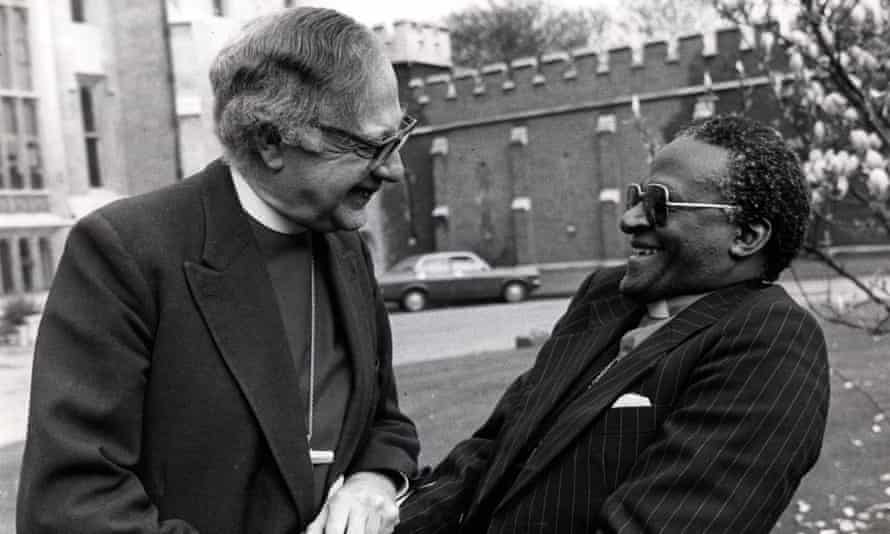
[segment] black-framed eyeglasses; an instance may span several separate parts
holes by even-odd
[[[325,134],[334,138],[334,144],[351,151],[362,158],[370,160],[368,168],[373,171],[390,158],[393,153],[399,150],[417,124],[417,119],[406,114],[401,120],[398,130],[393,134],[383,139],[376,140],[344,129],[320,123],[314,124]]]
[[[637,183],[632,183],[627,186],[625,208],[630,209],[642,201],[645,215],[649,224],[653,226],[664,226],[667,221],[667,215],[670,208],[684,208],[688,209],[707,208],[714,208],[729,211],[738,209],[737,205],[723,203],[671,202],[669,189],[664,184],[651,183],[646,185],[645,190]]]

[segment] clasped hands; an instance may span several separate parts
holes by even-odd
[[[343,481],[342,476],[330,489],[327,499],[317,517],[308,526],[304,534],[390,534],[398,523],[399,511],[395,501],[396,489],[391,480],[380,474],[366,471],[353,474]]]

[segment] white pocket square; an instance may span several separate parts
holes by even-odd
[[[651,407],[651,402],[649,398],[635,393],[626,393],[621,396],[613,403],[612,408],[644,407]]]

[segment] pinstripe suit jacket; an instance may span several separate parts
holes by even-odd
[[[402,509],[398,534],[471,533],[707,532],[768,533],[819,454],[828,409],[829,379],[825,341],[818,323],[778,286],[749,282],[718,290],[696,301],[611,367],[595,385],[578,384],[579,376],[589,377],[607,365],[613,344],[640,319],[642,308],[617,292],[623,268],[595,273],[584,282],[532,367],[510,386],[485,424],[469,439],[459,444],[419,487]],[[631,391],[650,398],[652,407],[610,407],[618,397]],[[565,398],[570,390],[577,392],[573,401]]]

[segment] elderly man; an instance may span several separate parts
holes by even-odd
[[[629,185],[621,228],[629,237],[632,251],[625,268],[598,270],[583,283],[532,367],[511,385],[488,420],[471,438],[459,444],[418,488],[403,508],[398,533],[612,533],[675,532],[768,533],[802,479],[818,458],[826,420],[829,380],[825,343],[819,324],[774,282],[800,248],[808,219],[808,192],[797,160],[775,131],[741,117],[718,117],[684,131],[654,157],[648,177]]]
[[[415,122],[401,113],[394,73],[373,34],[344,15],[327,9],[299,8],[258,19],[218,55],[211,69],[216,129],[226,157],[177,185],[110,205],[84,218],[72,229],[46,307],[36,347],[28,433],[18,500],[18,531],[25,533],[91,533],[108,532],[219,533],[390,532],[398,516],[394,498],[414,472],[418,445],[414,426],[399,410],[391,363],[390,326],[374,280],[369,254],[355,230],[366,221],[365,207],[384,182],[395,182],[404,175],[398,149]]]

